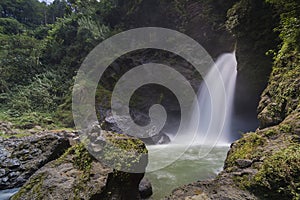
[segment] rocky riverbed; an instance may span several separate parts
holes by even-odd
[[[10,124],[1,122],[2,137],[0,135],[0,190],[19,187],[23,185],[30,176],[40,168],[49,162],[56,159],[64,153],[70,146],[70,138],[74,137],[75,133],[63,131],[59,132],[43,131],[39,130],[34,133],[33,130],[27,131],[13,130]]]
[[[2,134],[0,138],[1,143],[0,148],[0,183],[1,197],[7,199],[16,192],[12,199],[46,199],[50,197],[58,199],[74,199],[78,198],[83,199],[138,199],[150,197],[152,193],[151,183],[147,179],[143,179],[145,173],[128,173],[119,171],[104,164],[92,157],[83,144],[78,142],[78,132],[74,131],[59,130],[51,131],[40,130],[38,127],[31,130],[22,130],[13,129],[10,123],[1,122],[1,126]],[[102,131],[100,136],[111,141],[117,141],[117,144],[128,141],[127,150],[133,148],[147,152],[145,145],[141,141],[119,134]],[[136,160],[143,165],[144,170],[148,162]],[[99,125],[97,130],[94,126],[92,135],[96,134],[95,130],[100,132]],[[21,187],[20,189],[6,190],[4,189],[16,188]],[[127,162],[132,166],[137,164]]]

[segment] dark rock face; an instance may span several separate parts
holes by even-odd
[[[108,179],[107,181],[105,190],[102,192],[92,196],[90,200],[96,200],[101,199],[105,200],[122,199],[126,200],[128,199],[137,200],[141,199],[141,196],[139,190],[139,184],[144,175],[143,173],[128,173],[117,171],[112,172],[114,173],[109,173],[108,175]]]
[[[171,141],[168,135],[167,135],[161,131],[159,134],[155,135],[151,136],[153,137],[145,138],[141,138],[141,140],[147,144],[153,145],[156,144],[167,144],[171,142]]]
[[[226,21],[226,16],[228,9],[234,5],[235,0],[221,1],[204,1],[190,0],[186,2],[185,9],[185,15],[186,15],[184,28],[184,32],[191,37],[201,44],[208,52],[213,58],[217,58],[221,54],[227,52],[233,52],[234,48],[235,41],[232,33],[227,30],[224,25]]]
[[[236,41],[236,55],[238,63],[238,71],[235,96],[235,115],[234,122],[236,119],[237,124],[244,122],[242,126],[234,129],[237,134],[240,130],[247,131],[254,131],[258,125],[256,108],[257,109],[260,99],[261,94],[267,85],[272,69],[272,56],[267,56],[266,52],[271,49],[276,49],[278,37],[276,33],[272,30],[276,27],[278,21],[273,13],[271,6],[262,1],[249,0],[237,1],[234,6],[228,10],[227,17],[226,26],[235,37]],[[238,135],[234,138],[238,139],[241,135]],[[252,118],[252,123],[248,121]]]
[[[0,138],[1,142],[0,147],[0,188],[1,190],[10,188],[19,187],[36,171],[48,162],[53,160],[57,158],[64,153],[65,150],[71,146],[68,139],[54,134],[48,133],[40,135],[36,135],[20,138],[12,138],[6,139]]]

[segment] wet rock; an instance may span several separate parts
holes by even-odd
[[[6,174],[6,170],[4,169],[0,169],[0,177],[4,176]]]
[[[162,132],[159,133],[159,134],[151,136],[152,137],[145,138],[141,138],[141,140],[147,144],[153,145],[156,144],[166,144],[170,143],[171,140],[170,140],[169,136]]]
[[[20,138],[13,138],[3,139],[0,146],[0,190],[19,187],[24,184],[27,179],[36,171],[44,165],[49,162],[57,158],[64,153],[66,149],[70,147],[69,139],[50,132],[46,132],[41,134],[36,134]]]
[[[18,159],[13,158],[15,159],[9,159],[3,160],[5,161],[1,163],[0,166],[6,168],[13,168],[18,167],[22,164],[21,163]]]
[[[142,180],[139,185],[139,191],[141,198],[145,199],[149,197],[153,194],[152,187],[152,186],[149,180],[145,178],[143,179]]]
[[[241,168],[246,168],[251,166],[252,164],[252,160],[246,159],[237,159],[236,162],[237,166]]]
[[[170,139],[168,135],[161,131],[157,134],[156,129],[154,126],[153,131],[149,131],[146,136],[146,138],[144,135],[136,135],[146,144],[166,144],[170,143]],[[102,124],[103,129],[114,132],[119,133],[123,133],[123,132],[118,126],[116,122],[116,121],[112,115],[111,110],[106,111],[106,116]],[[149,123],[149,117],[145,114],[139,111],[135,110],[131,111],[132,119],[133,117],[134,121],[139,123],[140,124],[145,125]],[[125,122],[129,120],[133,120],[125,116],[119,116],[118,119],[119,121],[123,121],[125,125]],[[130,127],[130,125],[126,126],[124,127]],[[143,132],[142,128],[141,130],[141,134]],[[151,136],[149,137],[147,137],[147,136]]]

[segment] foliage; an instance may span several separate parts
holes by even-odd
[[[57,104],[61,103],[61,97],[65,88],[61,83],[63,82],[63,78],[59,74],[55,74],[50,71],[35,76],[33,80],[29,85],[22,86],[18,86],[15,91],[12,92],[10,99],[7,105],[10,109],[12,111],[18,114],[27,112],[42,111],[50,111],[50,112],[55,110]]]
[[[51,23],[55,23],[56,19],[64,16],[67,4],[66,0],[55,0],[52,4],[48,5],[45,3],[38,0],[1,0],[0,5],[0,17],[5,18],[13,18],[26,26],[30,28],[35,28],[41,25]]]
[[[19,34],[23,32],[24,26],[15,19],[13,18],[0,18],[0,33],[3,34]]]
[[[281,51],[282,55],[285,53],[288,47],[298,51],[300,50],[300,18],[299,20],[300,12],[300,6],[299,1],[295,0],[266,0],[266,1],[274,6],[277,12],[280,17],[280,25],[275,29],[278,31],[283,42]]]
[[[44,125],[48,123],[40,120],[41,117],[47,116],[51,117],[50,124],[54,123],[58,125],[73,126],[73,122],[71,110],[71,95],[73,78],[86,55],[94,48],[96,44],[113,33],[108,26],[103,23],[103,18],[110,10],[113,6],[113,2],[107,0],[99,2],[99,1],[56,0],[52,3],[48,5],[37,0],[2,0],[0,4],[0,81],[0,95],[1,109],[7,114],[6,118],[11,120],[18,119],[21,127],[30,127],[30,124],[41,123]]]
[[[25,34],[15,35],[8,35],[0,34],[0,73],[1,83],[0,88],[0,92],[7,92],[8,90],[13,88],[17,85],[24,85],[29,83],[34,75],[41,71],[39,59],[40,55],[39,48],[40,50],[40,42],[34,38],[29,36]]]

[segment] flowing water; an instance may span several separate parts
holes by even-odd
[[[235,53],[228,53],[220,56],[214,65],[206,76],[198,92],[198,98],[192,111],[190,122],[190,127],[195,127],[198,123],[198,129],[188,129],[174,138],[170,144],[166,145],[147,146],[149,153],[149,160],[150,164],[147,170],[146,176],[152,184],[154,194],[152,199],[159,200],[170,193],[174,188],[199,180],[215,177],[218,172],[222,169],[231,140],[230,134],[231,130],[231,122],[233,105],[233,101],[237,72],[237,63]],[[193,120],[197,118],[200,113],[200,121]],[[222,80],[221,84],[216,79]]]
[[[215,177],[222,169],[227,152],[229,148],[228,146],[217,146],[211,150],[207,156],[203,158],[199,158],[199,146],[196,145],[189,148],[177,161],[170,165],[162,169],[148,173],[146,173],[146,178],[150,179],[153,189],[153,200],[160,200],[171,193],[173,189],[180,186],[197,181]],[[160,164],[165,161],[172,158],[173,153],[167,151],[163,154],[161,154],[160,160],[158,160],[156,164]],[[153,150],[152,148],[161,148],[157,145],[146,148]],[[178,147],[172,149],[172,151],[180,151],[180,147],[176,146]]]
[[[19,189],[20,188],[13,188],[15,189],[0,190],[0,200],[9,200],[10,197],[16,193]]]
[[[190,121],[190,127],[198,123],[198,130],[188,130],[190,137],[196,134],[195,142],[198,144],[208,145],[209,144],[225,144],[231,142],[230,131],[231,133],[231,123],[233,107],[233,102],[237,73],[237,64],[235,52],[223,54],[216,60],[215,64],[204,78],[204,80],[199,89],[197,102],[195,102]],[[200,122],[195,121],[197,115],[200,115]],[[196,109],[198,105],[200,109]]]

